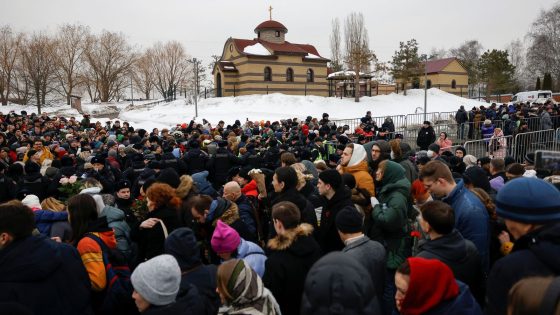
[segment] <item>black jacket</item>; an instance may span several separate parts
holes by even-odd
[[[338,234],[338,232],[335,223],[336,216],[341,209],[347,206],[354,207],[353,203],[351,200],[351,191],[344,186],[344,187],[338,189],[330,200],[324,198],[325,202],[322,210],[320,224],[317,234],[317,240],[324,253],[328,253],[332,251],[339,251],[343,249],[344,245]]]
[[[507,303],[508,292],[514,284],[523,278],[530,276],[560,276],[560,222],[542,227],[516,240],[512,252],[508,255],[500,259],[495,263],[490,272],[487,283],[487,306],[485,312],[487,314],[506,315],[508,302]]]
[[[11,179],[3,174],[0,174],[0,203],[6,202],[11,200],[15,198],[16,194],[16,186]]]
[[[320,248],[318,244],[312,236],[313,228],[308,224],[301,224],[295,228],[287,231],[284,235],[278,235],[268,242],[268,258],[265,263],[265,272],[263,278],[264,285],[270,290],[280,306],[282,314],[299,314],[305,279],[309,270],[316,261],[320,258],[321,254]]]
[[[456,279],[461,281],[468,285],[471,291],[478,301],[483,301],[483,274],[481,260],[476,247],[471,241],[464,239],[462,235],[455,229],[453,232],[436,239],[424,242],[419,245],[419,252],[416,256],[429,259],[437,259],[443,262],[450,267],[454,274]]]
[[[46,194],[49,184],[48,180],[38,172],[36,173],[32,173],[25,175],[23,179],[23,183],[19,189],[20,190],[26,190],[29,192],[26,194],[32,194],[37,196],[41,200],[45,199],[48,195]]]
[[[428,150],[428,146],[433,143],[435,142],[436,138],[435,132],[432,126],[427,127],[429,128],[421,128],[418,133],[417,142],[418,147],[422,150]]]
[[[162,225],[158,223],[149,229],[140,228],[141,221],[132,228],[130,236],[132,240],[138,243],[138,262],[142,262],[164,253],[164,245],[165,239]],[[149,212],[147,218],[157,218],[163,221],[167,229],[168,233],[170,233],[177,228],[180,227],[180,222],[176,210],[171,208],[162,207]]]
[[[186,164],[187,170],[187,174],[190,175],[206,170],[206,166],[208,161],[208,155],[204,152],[197,148],[192,148],[188,150],[183,158],[184,163]]]
[[[225,148],[218,148],[217,152],[210,160],[208,166],[210,173],[211,181],[215,189],[219,190],[219,188],[227,182],[229,175],[229,170],[234,166],[240,164],[240,160]]]
[[[188,283],[186,286],[180,288],[180,289],[175,302],[171,304],[164,306],[157,306],[153,305],[149,307],[146,311],[141,314],[145,315],[173,315],[196,314],[204,314],[204,310],[202,302],[199,298],[198,291],[196,287]]]
[[[308,199],[307,199],[299,192],[294,188],[281,192],[272,199],[272,205],[276,204],[283,201],[288,201],[293,203],[297,206],[300,211],[301,218],[301,222],[310,224],[314,228],[316,229],[318,225],[317,222],[317,217],[315,213],[314,207]],[[276,236],[273,232],[271,236]],[[274,231],[274,229],[271,230]]]
[[[16,241],[0,251],[0,303],[7,302],[13,302],[21,304],[28,308],[35,314],[55,315],[62,314],[92,314],[90,303],[90,295],[91,287],[89,278],[78,252],[74,247],[66,244],[57,243],[43,236],[31,236]]]

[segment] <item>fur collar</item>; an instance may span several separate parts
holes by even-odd
[[[178,187],[176,189],[176,193],[179,198],[184,199],[189,194],[192,189],[193,185],[193,180],[191,176],[187,175],[182,175],[180,178],[180,183]]]
[[[284,250],[290,247],[294,243],[296,239],[302,236],[308,236],[312,234],[313,230],[313,226],[306,223],[302,223],[295,228],[287,231],[284,235],[278,235],[269,241],[267,245],[270,249],[275,250]]]
[[[226,210],[224,212],[220,217],[214,220],[213,225],[214,226],[216,226],[218,220],[220,220],[224,223],[228,225],[232,224],[240,218],[239,214],[238,207],[235,203],[231,202],[231,206]]]

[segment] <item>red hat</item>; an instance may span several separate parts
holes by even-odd
[[[307,137],[309,133],[309,126],[304,124],[302,127],[302,129],[303,135]]]
[[[413,181],[411,188],[411,194],[413,198],[414,199],[418,199],[423,196],[426,195],[427,191],[425,188],[424,184],[418,179],[417,179]]]
[[[406,294],[402,303],[401,310],[401,315],[416,315],[423,314],[445,301],[455,298],[459,293],[459,288],[452,271],[446,264],[436,259],[428,259],[416,257],[407,258],[410,268],[410,280]]]

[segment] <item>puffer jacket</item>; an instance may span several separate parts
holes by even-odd
[[[352,174],[355,179],[356,183],[356,187],[359,189],[363,189],[367,190],[370,196],[375,196],[375,188],[373,179],[369,173],[368,165],[365,159],[356,165],[352,166],[342,167],[343,173],[347,173]]]
[[[241,239],[240,243],[237,249],[238,254],[237,258],[242,259],[262,278],[264,274],[265,270],[265,264],[267,257],[262,249],[257,244]]]

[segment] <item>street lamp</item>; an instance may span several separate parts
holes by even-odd
[[[427,65],[428,59],[427,54],[425,54],[423,55],[425,62],[424,70],[425,78],[424,97],[424,121],[426,121],[427,115]]]
[[[198,65],[199,61],[195,58],[191,59],[193,60],[187,60],[188,62],[193,64],[194,68],[194,75],[195,79],[194,88],[194,92],[195,114],[195,118],[198,117],[198,109],[197,105],[198,91]]]
[[[134,74],[130,73],[130,85],[131,97],[132,105],[134,105],[133,87],[133,80],[132,75]]]

